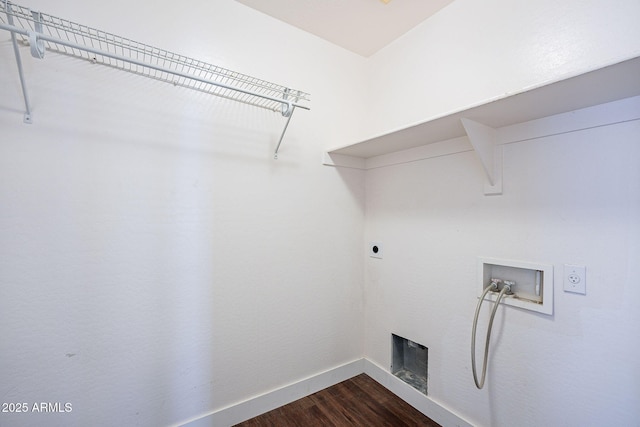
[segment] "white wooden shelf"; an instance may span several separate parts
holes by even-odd
[[[509,126],[640,95],[640,56],[612,65],[557,81],[550,82],[458,111],[443,115],[353,144],[330,150],[325,154],[324,165],[366,169],[400,163],[398,154],[411,152],[415,155],[428,149],[440,154],[463,151],[455,146],[462,144],[460,137],[468,137],[468,141],[478,155],[487,175],[486,194],[501,194],[501,144],[509,141],[499,141],[495,130]]]

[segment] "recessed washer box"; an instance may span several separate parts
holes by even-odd
[[[505,295],[500,302],[512,306],[549,315],[553,315],[553,265],[530,262],[483,257],[478,257],[478,296],[491,283],[492,279],[498,279],[502,282],[506,280],[515,282],[512,295]],[[499,292],[490,292],[486,294],[485,300],[495,301]]]

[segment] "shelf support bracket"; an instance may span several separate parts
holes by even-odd
[[[27,124],[32,124],[31,108],[27,91],[23,68],[20,54],[15,33],[16,32],[11,31],[11,38],[17,65],[25,106],[25,113],[23,117],[23,122]],[[11,10],[11,6],[5,0],[5,10],[8,24],[12,27],[14,26],[13,16]]]
[[[274,154],[274,159],[277,160],[278,158],[278,152],[283,139],[290,121],[292,117],[295,110],[295,106],[291,106],[288,115],[284,128],[282,132]]]
[[[461,118],[461,122],[464,127],[471,144],[479,158],[483,167],[488,181],[485,185],[484,190],[485,195],[497,195],[502,194],[502,146],[496,144],[496,130],[493,128],[472,120],[465,118]]]
[[[286,88],[284,92],[283,98],[282,111],[282,115],[287,118],[285,125],[274,153],[274,159],[277,160],[278,158],[278,152],[283,139],[296,106],[289,99],[290,89]],[[295,103],[298,99],[296,96]]]
[[[41,35],[43,31],[42,18],[41,12],[33,11],[31,12],[33,19],[35,31],[28,31],[29,42],[31,55],[35,58],[42,59],[44,56],[46,48],[45,49],[44,41],[38,38],[38,35]]]

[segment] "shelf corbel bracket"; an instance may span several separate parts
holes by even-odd
[[[471,144],[473,147],[481,162],[487,178],[484,188],[484,195],[498,195],[502,194],[502,146],[496,144],[496,129],[483,124],[463,117],[461,120]]]

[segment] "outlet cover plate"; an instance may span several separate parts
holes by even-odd
[[[586,295],[586,267],[574,265],[564,264],[563,287],[565,292],[576,293]]]

